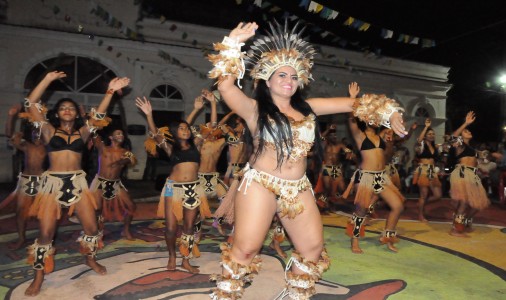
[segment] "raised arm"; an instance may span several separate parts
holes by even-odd
[[[460,136],[463,130],[468,126],[474,122],[476,117],[474,111],[471,111],[467,113],[464,123],[457,129],[454,131],[452,135],[455,137],[456,137]]]
[[[231,116],[235,114],[236,113],[232,111],[230,112],[226,115],[218,122],[218,126],[224,125],[230,118]]]
[[[220,50],[219,54],[209,56],[209,60],[213,63],[214,67],[210,72],[209,77],[218,79],[218,90],[228,107],[235,112],[249,124],[253,124],[256,120],[256,114],[251,113],[256,111],[256,106],[255,101],[244,94],[241,89],[234,84],[235,80],[243,77],[245,70],[242,58],[243,55],[240,49],[244,42],[253,36],[258,26],[256,23],[241,23],[230,32],[229,36],[224,39],[222,43],[215,44],[215,50]]]
[[[15,148],[19,150],[24,152],[27,150],[27,146],[26,142],[23,138],[23,133],[21,132],[15,132],[10,139],[10,144]]]
[[[130,81],[130,79],[126,77],[121,77],[123,78],[115,78],[110,81],[108,87],[107,91],[104,96],[96,111],[102,114],[106,112],[111,100],[114,93],[121,91],[121,89],[129,85]]]
[[[425,136],[426,133],[431,124],[431,121],[428,117],[425,121],[425,126],[421,132],[418,138],[417,139],[417,143],[419,143],[419,144],[424,140]]]
[[[99,153],[103,153],[102,152],[104,148],[104,144],[100,135],[98,134],[93,134],[92,136],[92,140],[93,144],[97,149]]]
[[[62,79],[66,77],[66,74],[63,72],[54,71],[46,74],[45,76],[32,91],[25,100],[28,100],[25,103],[25,107],[27,107],[30,114],[33,120],[36,125],[41,127],[41,132],[42,136],[46,139],[54,131],[54,127],[50,124],[46,122],[45,117],[42,111],[42,107],[40,103],[40,99],[46,90],[53,81]]]
[[[170,157],[172,150],[172,146],[166,142],[165,137],[161,134],[159,134],[158,130],[155,124],[152,113],[152,109],[151,105],[149,101],[146,97],[136,97],[136,105],[146,116],[147,121],[148,125],[148,129],[150,133],[149,136],[154,139],[159,147],[161,147]]]
[[[191,113],[187,116],[186,120],[188,124],[192,125],[196,117],[204,105],[204,99],[201,95],[197,97],[196,97],[194,101],[194,108]]]
[[[208,90],[204,89],[203,91],[202,89],[202,96],[207,100],[208,100],[211,106],[211,118],[210,123],[211,121],[211,127],[214,128],[216,127],[218,123],[217,108],[217,103],[213,93],[212,93]]]
[[[17,118],[18,113],[21,111],[21,105],[22,104],[18,103],[10,107],[8,113],[8,117],[5,126],[5,134],[9,139],[13,134],[15,126],[15,122]]]

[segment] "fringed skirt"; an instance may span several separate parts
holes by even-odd
[[[216,197],[217,195],[217,186],[220,185],[224,188],[225,191],[229,190],[228,189],[227,185],[219,178],[220,174],[217,172],[210,172],[208,173],[198,172],[198,176],[201,184],[206,196],[210,198]]]
[[[157,216],[161,218],[165,217],[165,197],[171,197],[172,210],[177,220],[180,221],[183,219],[183,207],[189,209],[200,209],[201,218],[207,218],[211,217],[211,214],[208,202],[200,180],[189,182],[175,182],[167,178],[166,182],[162,191],[158,207]]]
[[[343,195],[346,198],[349,194],[353,188],[354,184],[358,184],[354,202],[357,206],[358,205],[363,208],[368,208],[372,203],[373,198],[373,194],[379,194],[387,188],[391,190],[396,193],[399,198],[403,201],[405,200],[399,190],[395,187],[387,174],[385,170],[379,171],[372,171],[357,169],[353,175],[349,185],[347,189]]]
[[[106,221],[121,221],[125,215],[133,215],[134,211],[134,208],[132,204],[121,196],[123,194],[119,191],[123,190],[124,192],[128,191],[122,183],[120,179],[110,180],[96,175],[92,182],[90,186],[90,191],[94,192],[101,189],[102,195],[102,215]]]
[[[93,208],[97,210],[97,205],[96,200],[92,192],[88,189],[85,172],[81,170],[77,171],[59,172],[45,171],[41,177],[41,188],[39,192],[36,196],[34,202],[31,207],[29,212],[30,216],[36,216],[40,220],[46,212],[56,212],[57,219],[61,219],[61,208],[69,208],[68,215],[72,215],[75,209],[75,205],[80,201],[90,201]]]
[[[399,189],[401,189],[401,182],[399,174],[397,169],[394,163],[390,163],[386,165],[385,170],[387,174],[390,178],[393,184]]]
[[[19,172],[18,180],[15,192],[21,197],[25,197],[25,201],[23,203],[23,207],[19,208],[22,219],[27,219],[29,216],[29,212],[33,201],[33,197],[36,196],[40,188],[41,182],[41,176],[35,175],[27,175]]]
[[[450,193],[452,199],[466,202],[471,207],[478,210],[481,210],[487,207],[490,203],[485,190],[477,173],[477,168],[457,164],[452,172],[450,176],[450,182],[451,186]]]
[[[278,201],[278,212],[280,218],[287,216],[291,219],[295,218],[299,214],[303,212],[304,206],[299,197],[299,193],[309,189],[313,192],[311,183],[310,182],[306,175],[297,180],[289,180],[280,178],[267,173],[250,168],[249,163],[244,169],[245,171],[241,184],[238,189],[240,191],[245,184],[243,193],[245,194],[252,181],[255,181],[274,194]]]
[[[413,183],[414,185],[418,185],[420,187],[441,187],[441,183],[439,180],[437,173],[436,174],[434,165],[430,164],[419,164],[417,168],[414,173],[413,179]]]

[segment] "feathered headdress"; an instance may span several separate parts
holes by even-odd
[[[286,20],[284,26],[280,25],[276,20],[274,24],[269,23],[271,31],[265,36],[259,38],[254,41],[247,53],[245,61],[250,68],[250,74],[252,78],[259,79],[268,80],[273,73],[279,68],[283,66],[291,66],[296,70],[298,77],[298,83],[301,88],[312,80],[311,69],[313,65],[313,59],[315,54],[315,50],[311,44],[301,38],[304,28],[297,33],[298,22],[289,33]]]

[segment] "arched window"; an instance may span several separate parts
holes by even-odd
[[[164,126],[168,125],[171,120],[184,119],[184,103],[182,93],[175,87],[169,84],[160,84],[151,90],[150,95],[150,99],[153,109],[153,116],[156,126]]]
[[[49,86],[47,90],[54,93],[47,93],[48,98],[44,98],[50,109],[54,103],[60,99],[66,97],[71,98],[83,106],[87,112],[91,107],[96,107],[101,101],[110,81],[117,76],[112,70],[95,59],[76,55],[59,54],[59,56],[47,59],[35,65],[28,73],[24,82],[24,88],[28,90],[32,90],[48,71],[61,71],[66,73],[66,78],[54,82]],[[120,114],[118,106],[116,104],[110,113],[115,114]]]
[[[423,107],[419,107],[415,112],[415,117],[426,118],[430,118],[430,114],[428,110],[427,109]]]
[[[48,91],[57,91],[71,93],[78,93],[103,94],[107,89],[109,81],[118,76],[112,70],[95,60],[86,57],[62,54],[57,57],[48,59],[39,63],[31,69],[25,79],[24,86],[27,89],[32,89],[42,78],[48,71],[63,71],[67,76],[64,80],[55,82],[48,87]]]
[[[154,98],[179,101],[182,101],[182,95],[178,89],[171,85],[167,84],[163,84],[156,87],[152,90],[150,94],[150,98]]]

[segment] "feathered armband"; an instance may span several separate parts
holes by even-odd
[[[368,94],[364,94],[361,98],[357,98],[353,106],[353,115],[369,125],[376,126],[376,127],[383,126],[391,129],[390,122],[390,118],[393,113],[396,112],[402,113],[404,111],[395,100],[389,98],[384,95]]]
[[[168,141],[170,142],[174,142],[173,136],[171,134],[169,130],[169,127],[162,127],[157,129],[157,133],[155,134],[148,132],[148,136],[144,143],[145,148],[147,152],[154,156],[155,154],[156,156],[156,146],[160,147]],[[156,137],[157,136],[162,136],[163,140],[159,143],[157,142]]]
[[[244,76],[245,70],[245,66],[243,58],[245,54],[240,50],[244,43],[239,43],[235,38],[225,37],[221,43],[215,43],[213,49],[220,52],[217,54],[212,54],[208,55],[208,60],[215,66],[209,73],[208,77],[213,79],[218,78],[218,84],[225,79],[225,76],[235,76],[238,81],[238,86],[241,87],[239,82]]]
[[[108,116],[107,118],[106,113],[100,113],[95,110],[95,108],[92,108],[90,113],[88,115],[89,117],[85,124],[89,127],[90,132],[93,133],[109,125],[109,124],[112,120]]]

